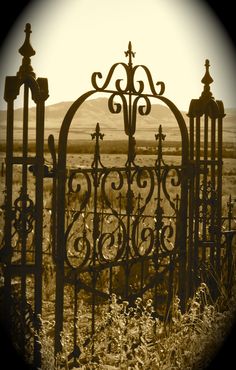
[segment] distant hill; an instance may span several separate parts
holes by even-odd
[[[85,101],[75,116],[71,126],[69,139],[74,141],[81,139],[86,140],[91,138],[90,134],[94,131],[97,122],[99,122],[102,130],[105,134],[107,139],[112,140],[121,140],[125,138],[123,123],[123,113],[115,114],[110,113],[108,107],[108,102],[107,98],[98,98]],[[179,130],[175,118],[171,112],[166,106],[158,104],[153,104],[149,116],[140,116],[138,113],[137,124],[137,128],[136,139],[149,140],[154,139],[154,134],[157,133],[160,123],[163,128],[163,132],[167,135],[165,140],[172,141],[180,141]],[[66,113],[73,102],[68,101],[46,106],[45,112],[45,139],[50,134],[54,134],[56,140],[57,140],[61,124]],[[224,120],[224,141],[236,143],[236,108],[226,109],[226,116]],[[22,114],[22,109],[15,109],[15,131],[14,133],[16,140],[21,138]],[[30,108],[29,112],[30,128],[30,133],[29,138],[33,141],[35,128],[35,108]],[[1,141],[5,141],[6,111],[0,111],[0,123]],[[182,113],[188,126],[188,119],[186,112]]]

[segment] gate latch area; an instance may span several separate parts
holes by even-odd
[[[53,169],[49,169],[49,166],[45,165],[43,165],[43,177],[46,178],[53,178],[55,175],[55,171]],[[28,170],[34,175],[32,176],[37,176],[37,165],[32,165],[30,166],[29,166]]]

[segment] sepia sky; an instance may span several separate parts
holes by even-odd
[[[32,59],[32,65],[38,77],[47,77],[49,81],[49,90],[50,96],[46,103],[51,104],[63,101],[74,100],[85,92],[92,89],[91,80],[91,74],[98,71],[102,73],[105,78],[111,66],[118,62],[127,62],[124,53],[127,49],[130,40],[136,53],[134,64],[143,64],[148,67],[152,75],[154,82],[162,81],[166,84],[165,96],[169,97],[181,110],[187,110],[191,99],[198,98],[202,90],[201,79],[204,73],[204,64],[206,58],[210,60],[211,67],[210,71],[213,78],[212,90],[215,98],[222,100],[227,108],[236,106],[235,99],[236,94],[235,73],[236,61],[234,48],[221,24],[204,1],[198,0],[63,0],[35,0],[22,12],[17,21],[12,27],[0,51],[0,109],[6,109],[6,104],[3,99],[4,81],[6,75],[15,75],[19,68],[21,60],[18,50],[24,40],[24,27],[28,21],[32,26],[31,43],[37,53]]]

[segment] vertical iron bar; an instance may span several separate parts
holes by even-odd
[[[207,174],[208,166],[207,162],[208,158],[208,117],[206,113],[204,116],[204,156],[203,179],[203,203],[202,207],[203,211],[203,233],[202,237],[204,241],[207,239],[207,213],[208,209],[207,205],[208,201],[207,192]],[[204,247],[202,253],[202,258],[205,263],[206,254],[206,250]]]
[[[141,293],[142,291],[141,295],[143,298],[143,294],[144,278],[144,263],[145,263],[143,259],[141,259],[140,266],[140,283]]]
[[[220,276],[220,268],[221,246],[221,227],[222,201],[222,163],[223,165],[222,159],[223,161],[222,154],[222,144],[223,146],[222,137],[222,119],[221,115],[218,119],[218,166],[217,187],[217,230],[216,257],[216,271],[218,276]]]
[[[179,251],[179,292],[181,312],[185,312],[186,306],[186,296],[188,288],[186,279],[187,265],[187,216],[188,194],[188,172],[187,163],[182,163],[182,172],[181,177],[182,175],[181,186],[181,202],[179,210],[176,215],[176,232],[177,236],[176,237],[178,245]],[[183,142],[182,145],[186,145],[188,144]]]
[[[206,242],[208,237],[207,234],[207,228],[208,210],[209,212],[208,203],[208,194],[207,183],[207,179],[208,173],[207,175],[208,167],[207,161],[208,159],[208,116],[206,113],[204,116],[204,127],[203,154],[204,163],[203,168],[203,178],[202,187],[203,185],[202,194],[202,238],[203,242],[202,249],[202,266],[203,270],[205,268],[206,256],[206,247],[204,244],[205,240]]]
[[[93,244],[92,267],[92,316],[91,329],[92,337],[95,333],[95,311],[96,297],[95,293],[97,278],[96,266],[97,252],[97,241],[99,236],[99,232],[100,224],[99,226],[100,219],[99,221],[98,204],[98,196],[99,178],[99,174],[98,169],[100,160],[100,156],[99,139],[103,137],[100,131],[100,127],[98,122],[97,124],[95,132],[92,136],[92,138],[95,138],[95,144],[94,159],[92,164],[93,170],[94,189],[93,210]],[[94,339],[93,338],[92,347],[92,356],[94,353]]]
[[[214,118],[212,118],[211,121],[211,173],[211,185],[213,190],[215,190],[216,184],[216,132],[216,122]],[[213,241],[214,240],[217,244],[217,238],[215,234],[215,227],[217,222],[216,217],[217,217],[216,213],[216,209],[217,205],[216,206],[215,201],[211,206],[211,228],[213,231],[211,236]],[[214,268],[215,266],[215,253],[216,247],[215,245],[211,247],[210,254],[210,262],[212,267]],[[216,200],[218,204],[218,199],[216,199]]]
[[[192,116],[190,116],[190,121],[189,136],[190,140],[189,141],[190,150],[189,152],[190,156],[190,160],[193,161],[194,159],[194,117]]]
[[[232,206],[233,205],[232,200],[232,196],[230,193],[227,204],[228,208],[228,216],[227,214],[228,218],[227,216],[228,222],[228,230],[231,230],[233,217]]]
[[[14,107],[13,98],[8,100],[7,101],[7,122],[6,145],[6,176],[5,183],[6,189],[5,218],[4,231],[5,251],[6,255],[5,258],[4,281],[4,317],[6,321],[7,331],[11,333],[11,306],[11,274],[10,269],[12,254],[12,222],[13,218],[12,199],[13,175],[13,141],[14,113]],[[6,79],[6,85],[5,87],[8,91],[7,87],[9,80]]]
[[[131,218],[133,203],[132,191],[132,187],[131,182],[132,182],[131,165],[132,167],[131,160],[131,153],[133,149],[133,145],[132,140],[133,138],[129,133],[128,150],[127,173],[127,205],[126,209],[127,213],[127,232],[126,239],[127,237],[126,250],[126,263],[124,267],[125,277],[125,285],[124,290],[125,288],[124,294],[125,300],[128,296],[129,292],[129,278],[130,272],[129,259],[130,251],[131,245],[130,247],[131,235]]]
[[[127,213],[127,232],[126,239],[127,237],[126,248],[126,263],[124,267],[125,277],[125,287],[124,295],[127,299],[129,292],[129,277],[130,273],[129,258],[130,251],[131,245],[130,246],[131,238],[131,216],[133,209],[133,202],[132,183],[131,185],[132,179],[131,167],[135,154],[135,140],[133,136],[135,131],[135,127],[133,127],[133,120],[136,120],[136,117],[133,117],[132,110],[132,106],[133,74],[133,69],[132,58],[135,54],[132,51],[132,46],[129,41],[128,50],[125,54],[129,57],[128,66],[127,76],[128,80],[128,116],[127,118],[128,122],[126,122],[128,129],[128,157],[126,165],[127,169],[127,205],[126,209]]]
[[[74,313],[73,330],[73,343],[74,363],[75,367],[76,365],[76,352],[77,344],[77,335],[78,329],[77,331],[78,315],[78,295],[77,278],[77,273],[75,273],[74,288]]]
[[[109,295],[113,294],[112,293],[112,281],[113,279],[112,274],[113,276],[112,265],[109,269]]]
[[[42,282],[43,244],[43,189],[44,167],[44,101],[40,100],[36,107],[36,165],[37,171],[36,178],[35,201],[35,268],[35,311],[36,319],[42,315]],[[41,363],[41,348],[39,342],[35,336],[34,354],[34,358],[35,366],[39,366]]]
[[[22,205],[21,213],[22,221],[21,236],[20,234],[21,244],[21,263],[23,270],[21,278],[21,308],[22,322],[24,327],[22,329],[22,344],[22,355],[25,356],[25,341],[24,328],[26,324],[25,320],[27,299],[26,298],[26,279],[27,271],[26,273],[27,257],[27,237],[28,239],[27,230],[27,204],[28,186],[27,182],[28,176],[27,177],[28,167],[27,159],[28,153],[28,120],[29,98],[29,88],[27,83],[24,83],[23,121],[23,137],[22,160],[23,160],[22,167],[22,187],[21,191]]]
[[[199,250],[199,221],[200,192],[200,131],[201,118],[198,115],[196,118],[196,147],[195,154],[196,158],[195,177],[195,219],[194,240],[194,273],[195,289],[198,285],[198,272],[199,254],[198,256]]]
[[[53,135],[49,135],[48,140],[48,144],[49,150],[51,154],[53,167],[52,172],[53,170],[52,189],[52,195],[51,216],[51,222],[50,227],[51,239],[52,249],[51,247],[52,257],[55,262],[56,256],[56,237],[57,233],[56,229],[57,225],[57,180],[56,172],[57,168],[57,159],[55,145],[54,137]]]
[[[159,127],[158,134],[155,135],[155,139],[157,140],[157,158],[155,162],[155,173],[157,181],[157,194],[156,201],[157,199],[156,213],[156,217],[155,228],[156,232],[155,243],[155,253],[154,257],[155,259],[154,261],[155,271],[156,275],[158,271],[159,259],[160,237],[160,233],[162,225],[162,220],[163,214],[161,206],[161,190],[162,168],[162,141],[164,137],[162,135],[162,126],[160,125]],[[157,310],[157,282],[154,287],[154,307],[155,313]]]
[[[169,317],[171,305],[173,298],[174,276],[174,265],[176,261],[175,256],[175,254],[170,254],[169,270],[168,283],[168,291],[166,307],[165,315],[165,319],[168,319]]]
[[[215,172],[216,166],[215,162],[216,158],[216,123],[215,118],[212,118],[211,121],[211,162],[212,160],[211,169],[211,180],[212,186],[215,190],[215,182],[216,170]]]
[[[188,210],[189,214],[188,231],[188,239],[189,243],[188,248],[188,290],[187,296],[192,296],[194,287],[193,288],[194,272],[194,250],[193,252],[194,244],[194,214],[195,210],[194,191],[195,190],[194,183],[195,170],[194,163],[194,117],[190,116],[190,139],[189,143],[190,147],[190,162],[192,165],[190,176],[189,185],[189,201]]]
[[[57,174],[58,178],[57,195],[57,215],[61,217],[57,217],[57,227],[56,234],[57,232],[56,247],[56,289],[55,312],[55,361],[57,356],[62,350],[61,338],[61,334],[63,329],[63,319],[64,297],[64,256],[66,245],[64,230],[65,230],[65,195],[66,173],[66,168],[64,167],[64,163],[60,164],[60,156],[58,159],[58,169]]]
[[[232,287],[234,270],[234,262],[232,248],[232,244],[234,236],[236,233],[236,231],[234,230],[229,230],[224,233],[225,237],[226,248],[227,268],[227,276],[226,285],[229,296],[231,296],[232,291]]]

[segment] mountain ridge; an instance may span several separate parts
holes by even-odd
[[[123,119],[123,110],[118,114],[114,114],[109,111],[108,104],[108,99],[104,97],[86,100],[75,114],[70,129],[70,135],[78,134],[80,138],[85,139],[91,137],[90,135],[95,129],[97,122],[99,122],[103,131],[108,139],[122,139],[125,137]],[[136,139],[142,138],[149,140],[154,138],[154,133],[157,133],[160,123],[163,127],[164,134],[168,134],[167,140],[171,140],[176,141],[180,140],[179,127],[173,114],[166,105],[156,103],[152,105],[150,113],[146,116],[142,116],[137,112],[137,125]],[[45,106],[45,137],[51,133],[57,138],[61,125],[66,114],[72,105],[74,101],[65,101]],[[224,142],[236,142],[236,108],[231,108],[227,110],[223,128],[224,132]],[[20,139],[20,131],[22,126],[23,108],[18,108],[14,111],[15,127],[15,137]],[[1,140],[2,141],[2,134],[6,129],[6,124],[7,110],[0,110],[0,118]],[[29,109],[29,125],[32,131],[35,127],[35,123],[36,111],[34,106]],[[188,128],[188,121],[187,112],[181,111]],[[140,99],[140,104],[145,104],[144,100]]]
[[[45,105],[45,112],[50,115],[52,115],[54,111],[58,113],[56,114],[62,118],[63,118],[60,113],[66,113],[66,112],[74,102],[75,101],[60,101],[62,102],[52,103],[54,104]],[[90,99],[86,100],[81,107],[81,109],[88,108],[88,107],[93,108],[97,106],[98,105],[100,105],[100,108],[105,108],[104,106],[108,101],[108,99],[104,97],[98,97],[100,98]],[[230,108],[225,108],[225,111],[227,115],[231,115],[236,116],[236,107],[228,107]],[[152,109],[156,107],[158,107],[160,111],[161,109],[169,112],[169,108],[166,106],[167,105],[155,103],[157,104],[152,104]],[[2,121],[5,117],[7,110],[1,109],[0,112],[0,121]],[[19,114],[21,114],[22,110],[22,108],[16,108],[15,111],[15,118],[17,119]],[[187,111],[181,110],[180,111],[182,114],[187,115]],[[30,106],[29,111],[34,112],[32,111],[36,108],[35,107],[31,107]],[[107,108],[108,110],[108,105]],[[48,117],[51,118],[50,116]]]

